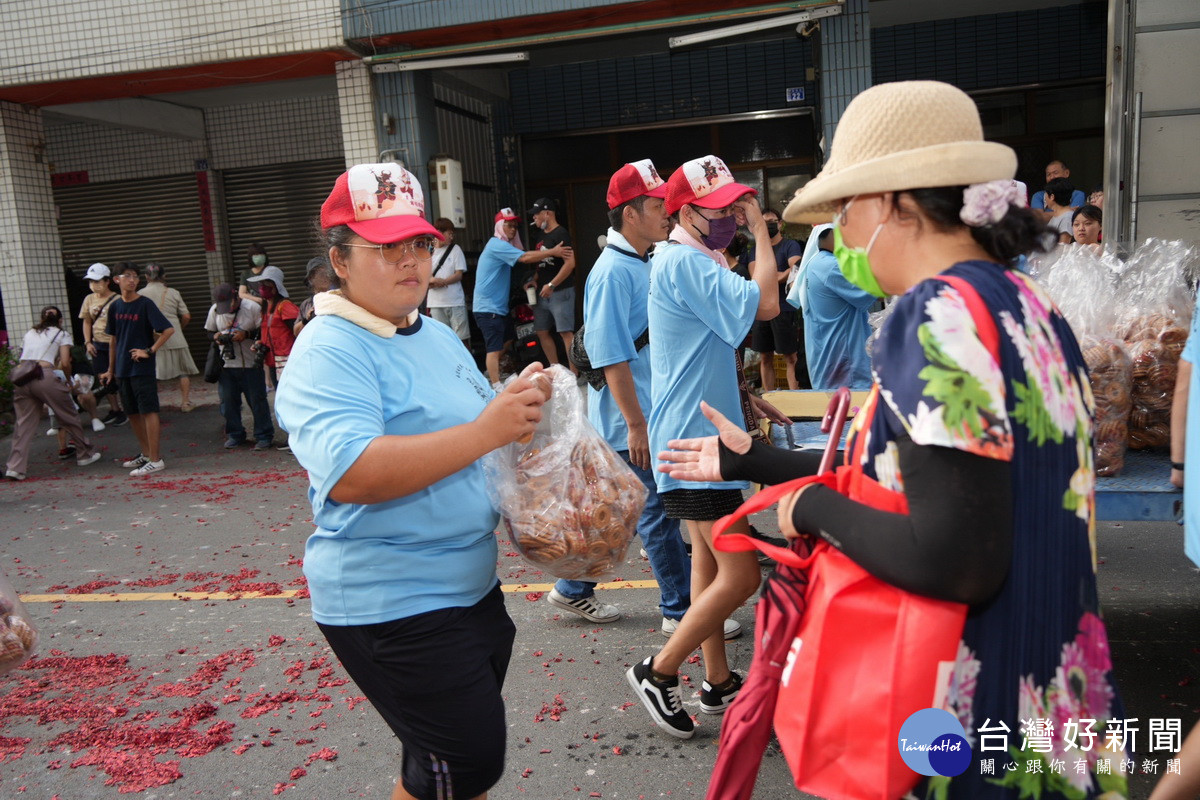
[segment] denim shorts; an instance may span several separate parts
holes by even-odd
[[[508,316],[487,312],[474,312],[475,320],[482,333],[486,352],[498,352],[502,350],[505,342],[515,339],[515,330]]]
[[[553,292],[549,298],[538,297],[538,302],[534,307],[534,314],[535,330],[542,331],[549,331],[553,322],[553,329],[559,332],[575,332],[575,287],[564,287]]]

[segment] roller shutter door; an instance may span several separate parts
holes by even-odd
[[[247,268],[246,249],[251,242],[259,242],[268,252],[271,264],[284,271],[285,285],[291,298],[298,303],[309,294],[303,283],[306,263],[321,252],[315,240],[313,224],[336,179],[346,169],[343,159],[328,159],[223,171],[225,210],[235,278]]]
[[[192,321],[183,332],[198,367],[202,365],[208,344],[202,329],[211,300],[201,214],[195,175],[191,173],[167,177],[54,188],[54,196],[59,212],[59,226],[65,264],[81,275],[91,263],[99,261],[111,266],[120,261],[132,261],[141,266],[149,262],[161,263],[166,271],[166,283],[180,292],[192,315]]]

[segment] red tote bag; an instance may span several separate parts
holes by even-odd
[[[734,520],[767,508],[781,497],[809,483],[821,482],[860,502],[885,511],[905,512],[907,507],[904,495],[885,489],[855,466],[842,466],[836,474],[804,478],[764,489],[714,526],[714,546],[721,550],[761,549],[783,564],[808,571],[807,605],[781,677],[773,725],[798,790],[834,800],[895,800],[911,789],[922,778],[903,762],[897,743],[900,726],[914,712],[934,705],[952,670],[967,611],[966,605],[917,596],[877,579],[826,542],[819,542],[807,557],[742,535],[723,533]],[[878,399],[876,390],[867,403],[870,416]]]

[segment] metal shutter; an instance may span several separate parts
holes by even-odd
[[[304,285],[305,268],[310,259],[322,253],[315,240],[313,225],[322,205],[345,166],[343,159],[314,160],[223,171],[225,211],[234,279],[247,269],[246,250],[250,243],[257,241],[268,251],[270,264],[281,269],[285,277],[285,285],[291,299],[298,304],[310,293]]]
[[[192,316],[192,321],[183,332],[198,367],[203,364],[208,344],[202,329],[211,300],[201,216],[195,174],[187,174],[149,179],[54,188],[54,197],[59,213],[59,227],[65,264],[81,276],[91,263],[99,261],[112,266],[119,261],[132,261],[141,266],[149,262],[158,262],[165,267],[165,283],[180,292]]]

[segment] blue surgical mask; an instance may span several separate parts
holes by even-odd
[[[267,261],[267,256],[263,254],[256,254],[251,256],[251,260],[253,265],[257,267],[261,267],[266,265]]]

